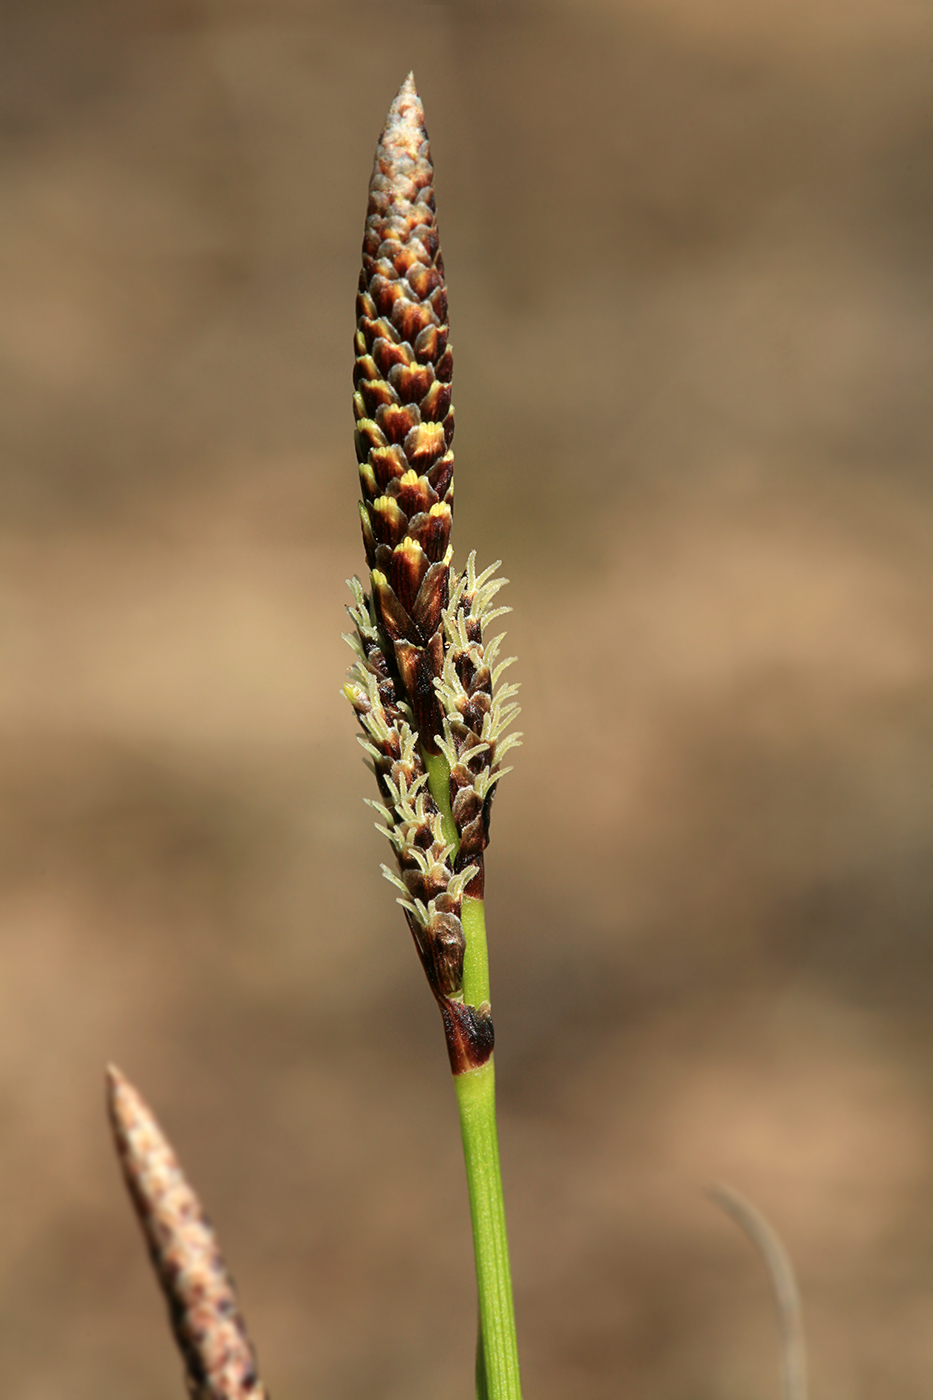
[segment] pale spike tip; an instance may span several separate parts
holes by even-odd
[[[105,1070],[106,1101],[110,1119],[122,1153],[128,1150],[128,1140],[130,1132],[144,1121],[147,1128],[155,1122],[154,1114],[134,1085],[114,1063],[108,1063]]]
[[[118,1066],[111,1062],[105,1066],[105,1089],[108,1108],[112,1117],[118,1117],[119,1100],[123,1097],[137,1094],[135,1090]]]
[[[383,148],[415,160],[427,136],[423,105],[416,89],[413,72],[408,73],[389,109],[379,144]]]

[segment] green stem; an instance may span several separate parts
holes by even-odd
[[[480,1328],[477,1351],[477,1398],[485,1400],[521,1400],[521,1392],[512,1289],[496,1123],[494,1065],[492,1057],[484,1066],[454,1077],[458,1103],[470,1201],[479,1298]],[[466,942],[463,989],[466,1003],[476,1006],[489,1001],[489,976],[483,900],[463,897],[461,916]]]
[[[482,1067],[454,1076],[459,1112],[471,1213],[479,1302],[479,1320],[476,1363],[476,1400],[522,1400],[512,1288],[496,1123],[494,1065],[492,1056]],[[463,973],[463,1000],[469,1006],[479,1006],[490,1001],[490,985],[483,899],[464,896],[460,916],[466,943]],[[445,838],[458,850],[459,838],[452,815],[449,791],[449,767],[443,754],[429,755],[422,750],[430,790],[442,815]]]
[[[453,817],[449,790],[450,776],[450,769],[446,759],[442,753],[429,754],[422,748],[421,752],[428,778],[428,786],[441,814],[444,839],[453,846],[455,856],[459,848],[459,836]]]
[[[492,1057],[483,1067],[455,1076],[472,1219],[482,1339],[488,1400],[521,1400],[518,1355],[495,1114],[494,1066]]]
[[[485,924],[484,901],[465,895],[462,900],[461,911],[461,920],[466,942],[463,973],[463,996],[466,1004],[476,1006],[490,1002],[490,987],[488,955]]]

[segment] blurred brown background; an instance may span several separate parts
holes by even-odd
[[[155,1105],[219,1226],[275,1400],[453,1400],[470,1395],[474,1289],[457,1126],[437,1016],[378,862],[386,856],[361,800],[371,794],[342,696],[345,577],[361,567],[349,398],[353,296],[373,144],[398,83],[414,67],[432,134],[457,359],[458,557],[504,558],[527,737],[497,804],[488,884],[505,1172],[528,1400],[764,1400],[777,1394],[776,1331],[761,1263],[702,1193],[723,1178],[753,1197],[779,1227],[799,1268],[819,1400],[919,1400],[933,1389],[932,549],[933,12],[926,0],[593,0],[376,4],[353,0],[7,0],[0,39],[0,490],[2,805],[0,919],[0,1391],[11,1400],[169,1400],[182,1394],[179,1367],[111,1154],[101,1106],[102,1064],[115,1059]]]

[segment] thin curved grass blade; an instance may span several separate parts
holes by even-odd
[[[807,1369],[800,1294],[791,1260],[778,1234],[758,1209],[731,1186],[719,1185],[709,1191],[710,1197],[746,1234],[759,1252],[766,1266],[773,1289],[779,1321],[781,1345],[781,1368],[784,1400],[807,1400]]]

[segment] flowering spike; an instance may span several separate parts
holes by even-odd
[[[241,1317],[233,1284],[219,1251],[217,1238],[157,1121],[137,1091],[115,1067],[107,1070],[107,1099],[115,1143],[127,1185],[149,1247],[150,1256],[169,1307],[171,1323],[186,1369],[190,1400],[265,1400],[266,1391],[256,1372],[256,1358]]]
[[[372,804],[398,859],[398,875],[383,869],[397,887],[419,955],[454,1041],[447,1039],[455,1071],[483,1062],[492,1049],[492,1027],[487,1008],[478,1022],[451,1012],[448,1004],[461,998],[464,938],[460,917],[463,897],[481,898],[484,885],[483,854],[488,838],[490,805],[502,770],[501,759],[519,738],[505,733],[517,712],[514,687],[498,684],[511,659],[495,664],[504,633],[484,645],[483,630],[508,609],[494,604],[506,580],[498,575],[499,561],[478,572],[473,551],[461,572],[451,568],[450,534],[453,502],[453,412],[449,398],[452,366],[443,265],[436,227],[433,174],[422,106],[410,76],[393,102],[378,144],[370,187],[358,296],[354,406],[361,493],[360,511],[370,588],[351,580],[354,663],[345,689],[364,732],[362,742],[377,779],[380,801]],[[470,1035],[482,1021],[475,1059],[469,1060]]]

